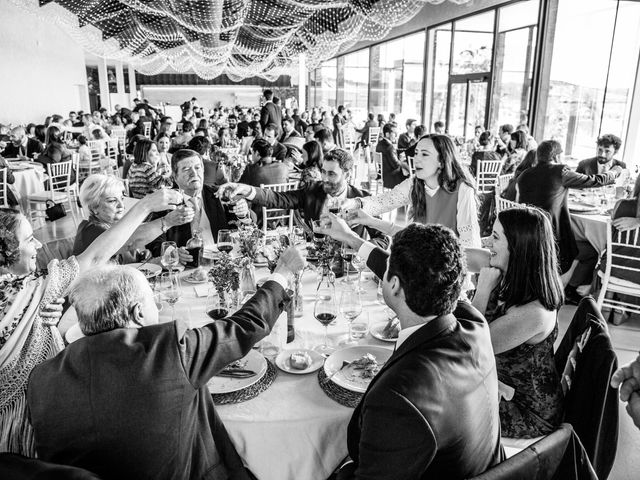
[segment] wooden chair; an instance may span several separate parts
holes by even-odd
[[[151,122],[143,122],[143,135],[148,138],[150,138],[151,134]]]
[[[503,193],[506,189],[509,183],[515,174],[511,173],[509,174],[499,175],[497,180],[496,187],[496,194],[499,195]]]
[[[269,232],[268,227],[269,222],[275,222],[279,223],[282,221],[287,221],[289,230],[293,230],[294,210],[290,209],[289,210],[273,208],[262,207],[262,229],[265,236],[268,236],[274,232]],[[293,190],[297,187],[297,182],[286,182],[288,183],[270,184],[261,184],[259,187],[277,192],[283,192]]]
[[[369,136],[368,143],[370,147],[373,151],[375,146],[377,145],[381,131],[381,127],[371,127],[369,130]]]
[[[502,167],[502,161],[478,161],[476,180],[477,188],[478,193],[486,193],[491,192],[495,188],[499,173]]]
[[[2,168],[0,171],[0,207],[6,208],[9,207],[8,201],[8,197],[7,172],[7,168]]]
[[[48,177],[45,183],[47,187],[45,191],[28,196],[28,216],[30,220],[36,221],[39,215],[43,214],[49,199],[55,203],[67,203],[69,207],[68,211],[72,214],[74,222],[77,226],[76,217],[76,206],[74,196],[74,190],[71,186],[71,174],[73,167],[73,160],[65,162],[47,164]]]
[[[496,191],[496,215],[502,211],[513,208],[523,208],[526,207],[522,204],[505,199],[499,196]]]
[[[118,163],[118,139],[112,139],[106,143],[106,157],[108,160],[108,164],[106,169],[107,173],[116,176],[120,176],[119,172]]]
[[[111,135],[112,139],[117,139],[118,146],[121,152],[125,152],[126,142],[126,130],[123,128],[117,127],[112,129]]]
[[[613,294],[619,294],[640,299],[640,285],[624,278],[632,276],[637,278],[640,273],[640,227],[625,231],[616,230],[609,219],[607,226],[606,264],[604,273],[598,270],[598,274],[602,280],[602,284],[597,302],[598,308],[612,308],[631,313],[640,313],[640,305],[613,298]]]
[[[373,163],[375,167],[375,177],[370,173],[371,190],[373,190],[373,182],[375,182],[375,193],[377,194],[380,189],[384,190],[383,185],[382,157],[382,154],[378,152],[373,152]],[[373,170],[370,171],[373,172]]]
[[[344,135],[345,149],[353,155],[354,153],[356,141],[356,134],[355,129],[351,126],[349,126],[344,129]]]

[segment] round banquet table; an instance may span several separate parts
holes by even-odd
[[[285,480],[290,479],[325,480],[347,454],[347,428],[353,409],[341,405],[328,397],[321,388],[318,382],[317,372],[305,375],[290,374],[278,369],[278,374],[273,384],[258,396],[242,403],[215,406],[239,454],[249,469],[261,480]],[[294,342],[286,345],[285,349],[312,348],[322,342],[325,328],[313,317],[314,295],[319,278],[315,272],[305,271],[302,281],[304,308],[303,316],[296,318],[296,337]],[[206,296],[197,296],[196,288],[201,295],[207,288],[207,284],[194,285],[182,281],[182,297],[176,305],[176,318],[185,318],[192,329],[213,321],[205,314]],[[376,286],[369,276],[363,278],[362,284],[366,292],[362,294],[363,314],[369,313],[370,324],[386,320],[385,306],[376,301]],[[348,326],[344,318],[339,315],[337,325],[329,326],[329,340],[335,345],[348,338]],[[369,334],[358,343],[382,346],[392,349],[394,344],[377,340]],[[170,321],[172,311],[165,304],[160,314],[160,321]],[[342,285],[339,278],[336,282],[336,301],[339,302]],[[256,279],[267,276],[269,272],[263,268],[257,268]],[[278,321],[286,321],[286,315],[282,314]]]
[[[590,243],[596,251],[600,253],[606,249],[607,222],[611,217],[607,215],[595,214],[585,214],[571,213],[571,223],[574,234],[577,241],[586,241]]]
[[[27,212],[28,210],[28,196],[44,190],[44,170],[40,164],[29,163],[33,168],[23,169],[15,169],[20,167],[16,161],[9,164],[15,179],[13,187],[18,196],[18,197],[22,211]]]

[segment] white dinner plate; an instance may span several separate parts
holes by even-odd
[[[395,338],[390,338],[383,336],[383,332],[385,328],[389,321],[381,321],[373,324],[370,328],[370,332],[373,337],[382,341],[387,342],[394,343],[397,341],[397,337]]]
[[[149,263],[132,263],[127,265],[142,271],[146,278],[152,278],[160,274],[162,267],[158,265]]]
[[[262,354],[255,350],[251,350],[240,362],[246,362],[242,368],[256,372],[257,375],[247,378],[239,378],[221,377],[215,376],[209,381],[207,385],[211,394],[221,394],[234,392],[250,386],[259,381],[265,374],[267,370],[267,361]]]
[[[577,213],[590,212],[597,211],[597,206],[588,203],[582,202],[569,202],[568,206],[570,211]]]
[[[342,367],[344,362],[351,362],[360,358],[368,353],[374,356],[381,367],[389,359],[393,352],[390,348],[379,346],[364,345],[348,347],[337,351],[328,357],[324,364],[325,374],[329,377],[336,373],[331,379],[336,384],[354,392],[364,393],[372,379],[361,377],[361,370],[355,370],[353,366]]]
[[[193,276],[197,270],[193,270],[193,271],[186,275],[184,275],[183,280],[188,283],[195,284],[199,284],[207,282],[208,278],[208,277],[205,273],[204,279],[200,280],[196,278],[193,277]]]
[[[275,360],[276,365],[282,370],[288,373],[302,375],[314,372],[321,368],[325,360],[323,356],[317,352],[309,349],[291,349],[281,351],[278,355]],[[295,352],[304,352],[308,353],[312,361],[311,365],[307,368],[302,370],[293,368],[290,361],[290,355]]]

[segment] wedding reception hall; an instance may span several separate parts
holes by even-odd
[[[427,480],[632,480],[640,477],[640,1],[629,0],[1,0],[0,64],[0,479]]]

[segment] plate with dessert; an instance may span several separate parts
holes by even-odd
[[[375,323],[370,327],[370,332],[373,337],[385,342],[396,342],[401,328],[399,320],[395,317],[388,321],[383,321]]]
[[[324,365],[325,373],[329,379],[338,385],[349,390],[360,393],[364,393],[371,381],[394,352],[389,348],[381,346],[365,345],[358,346],[348,347],[337,351],[327,358]]]
[[[245,357],[226,366],[211,379],[207,385],[210,393],[214,394],[231,393],[243,389],[252,385],[259,381],[265,374],[267,370],[267,361],[263,355],[255,350],[251,350]]]
[[[184,280],[188,283],[197,284],[205,282],[208,280],[208,276],[207,271],[203,268],[197,268],[188,274],[184,276]]]
[[[321,368],[325,360],[323,356],[317,352],[307,349],[301,349],[293,350],[284,350],[276,357],[275,362],[280,369],[288,373],[301,375],[315,372]]]

